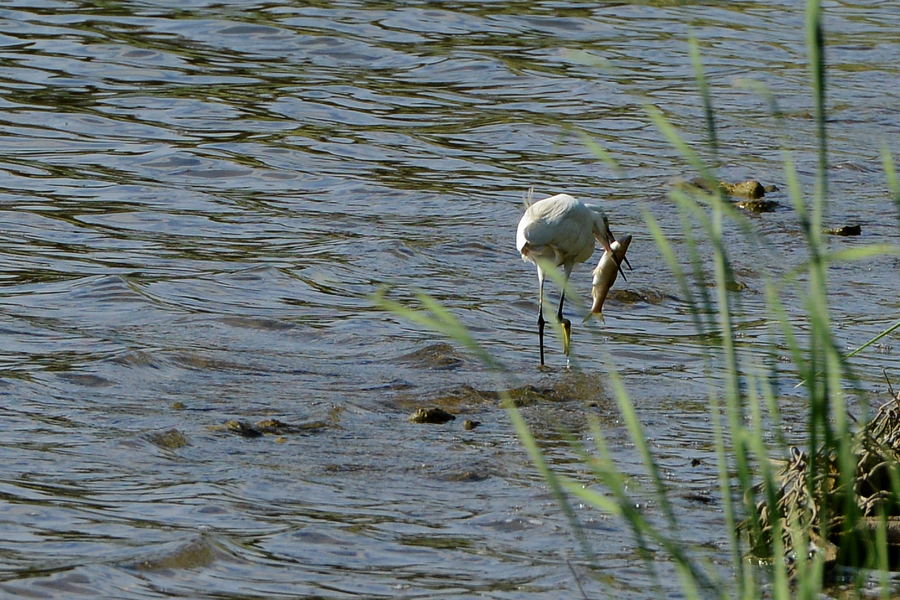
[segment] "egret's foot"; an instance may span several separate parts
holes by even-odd
[[[571,322],[567,319],[563,319],[561,323],[563,330],[563,347],[564,353],[568,359],[571,343]]]

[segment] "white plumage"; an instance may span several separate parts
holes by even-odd
[[[530,204],[519,223],[517,233],[517,247],[523,259],[536,264],[539,283],[539,311],[538,322],[540,346],[540,364],[544,365],[543,335],[545,322],[543,315],[543,289],[545,273],[542,264],[562,267],[566,284],[575,264],[587,261],[594,252],[596,241],[609,252],[611,242],[615,240],[609,229],[607,216],[599,207],[585,204],[567,194],[558,194]],[[556,319],[562,324],[564,335],[563,344],[565,353],[568,358],[571,335],[571,322],[562,315],[565,293],[563,288]]]

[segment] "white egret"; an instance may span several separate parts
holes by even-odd
[[[606,214],[597,206],[584,204],[568,194],[558,194],[529,204],[530,194],[525,198],[526,210],[518,225],[517,236],[517,247],[523,259],[536,264],[539,283],[539,307],[538,324],[540,347],[540,365],[544,365],[544,338],[543,293],[545,272],[542,265],[562,266],[566,285],[575,264],[587,261],[595,251],[595,239],[606,251],[611,252],[611,244],[615,239],[610,231]],[[563,286],[556,318],[563,328],[563,342],[564,352],[568,359],[571,336],[571,322],[562,316],[566,290]]]

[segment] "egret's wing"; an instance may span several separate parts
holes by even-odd
[[[534,203],[525,213],[520,221],[517,233],[517,246],[521,253],[526,245],[536,254],[542,255],[548,259],[554,255],[557,265],[566,262],[582,262],[588,259],[593,252],[595,245],[593,233],[593,217],[591,211],[568,194],[559,194]]]

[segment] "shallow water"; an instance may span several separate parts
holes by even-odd
[[[674,179],[694,176],[642,113],[642,101],[654,102],[699,148],[706,131],[685,41],[690,30],[698,36],[714,94],[724,180],[756,179],[783,187],[781,139],[791,147],[804,184],[811,184],[816,165],[801,10],[793,2],[612,4],[591,8],[577,2],[411,3],[402,8],[380,3],[195,3],[6,2],[0,11],[0,414],[4,417],[0,442],[0,595],[144,598],[410,597],[553,598],[580,595],[568,561],[590,597],[656,597],[628,532],[620,523],[586,507],[577,508],[601,566],[585,563],[562,515],[514,436],[494,391],[503,386],[522,389],[526,416],[558,469],[580,472],[560,428],[585,436],[585,411],[597,415],[624,471],[640,477],[639,460],[619,422],[605,374],[611,355],[622,372],[672,489],[684,536],[728,568],[699,345],[685,303],[652,242],[642,213],[650,211],[680,250],[684,234],[667,193]],[[886,2],[828,3],[831,199],[826,226],[861,223],[862,237],[828,239],[834,249],[898,241],[897,223],[879,162],[882,143],[899,155],[897,12]],[[605,308],[606,321],[580,325],[584,305],[567,304],[575,326],[572,371],[551,337],[547,371],[537,370],[536,276],[513,247],[522,194],[532,184],[538,197],[561,191],[604,202],[616,234],[633,234],[628,282],[619,282]],[[732,236],[743,313],[738,339],[748,353],[762,353],[771,339],[762,278],[782,273],[805,260],[800,229],[785,193],[775,193],[782,209],[750,217],[758,237]],[[854,349],[897,319],[898,260],[887,257],[832,268],[832,301],[840,342]],[[443,302],[511,372],[501,383],[474,358],[431,332],[375,308],[370,297],[384,284],[404,303],[419,289]],[[900,372],[890,338],[856,359],[868,407],[886,399],[881,367]],[[785,138],[759,94],[735,84],[746,77],[772,88],[785,116]],[[418,425],[405,420],[417,407],[435,404],[459,414],[448,425]],[[778,388],[788,422],[803,413],[802,394],[788,375]],[[625,173],[614,173],[585,147],[576,131],[585,131],[619,160]],[[225,423],[268,419],[286,424],[261,437],[245,437]],[[572,278],[584,301],[589,300],[589,266],[580,266]],[[788,314],[803,314],[796,296],[786,295]],[[663,577],[665,592],[677,593],[676,579]]]

